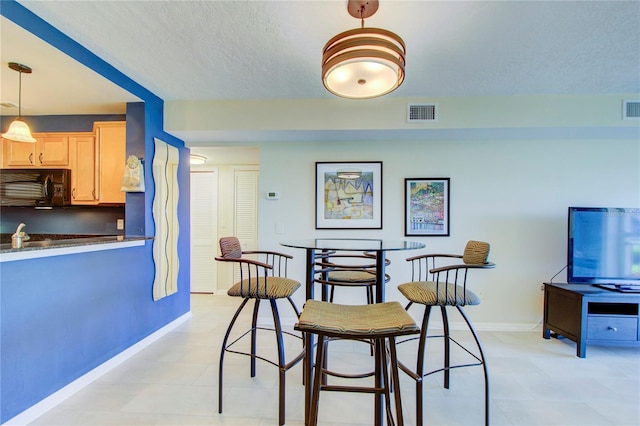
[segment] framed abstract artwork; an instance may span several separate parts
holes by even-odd
[[[382,162],[359,162],[316,162],[316,229],[382,229]]]
[[[405,178],[405,236],[449,236],[450,231],[449,220],[449,208],[450,178]]]

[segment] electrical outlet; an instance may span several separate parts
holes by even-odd
[[[117,225],[116,223],[117,230],[124,230],[124,219],[117,219]]]
[[[540,286],[540,290],[543,291],[544,291],[544,284]]]

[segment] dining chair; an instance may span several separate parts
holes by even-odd
[[[490,246],[487,242],[468,241],[462,255],[452,254],[424,254],[405,259],[411,263],[412,275],[411,282],[400,284],[398,289],[409,301],[405,309],[409,310],[414,305],[424,305],[424,310],[420,333],[418,337],[398,342],[399,344],[418,339],[417,360],[415,368],[411,368],[401,361],[398,362],[399,368],[416,382],[416,425],[423,425],[423,381],[425,377],[443,371],[445,388],[450,389],[450,370],[457,368],[475,366],[482,366],[484,377],[484,424],[489,425],[489,379],[485,355],[479,338],[463,309],[467,305],[478,305],[481,299],[467,287],[467,279],[469,270],[494,268],[495,264],[488,262]],[[447,307],[454,307],[464,320],[475,342],[476,350],[469,349],[453,338],[450,332]],[[441,368],[425,371],[426,346],[427,338],[442,337],[444,344],[444,364]],[[440,307],[443,326],[443,335],[428,335],[429,318],[432,307]],[[451,366],[451,343],[453,343],[470,356],[470,361]]]
[[[223,369],[225,353],[232,353],[250,357],[250,377],[256,377],[256,358],[278,367],[279,371],[279,425],[285,424],[285,373],[304,358],[304,348],[288,362],[285,352],[284,336],[288,335],[301,339],[304,347],[303,337],[282,329],[277,303],[278,299],[286,299],[294,310],[297,319],[300,315],[299,311],[291,297],[301,285],[298,281],[287,278],[287,265],[292,256],[274,251],[243,251],[237,237],[224,237],[219,240],[221,256],[214,258],[220,262],[227,262],[237,266],[239,273],[239,280],[226,292],[229,296],[242,298],[242,302],[234,314],[223,339],[219,364],[219,414],[223,411]],[[257,353],[257,334],[259,330],[275,331],[277,350],[277,362]],[[232,330],[238,319],[240,314],[250,301],[254,301],[250,328],[228,343]],[[258,313],[261,301],[269,301],[273,320],[273,328],[258,325]],[[232,347],[248,335],[250,339],[250,350],[241,348],[236,349]]]
[[[419,333],[419,329],[413,319],[397,301],[360,305],[343,305],[320,300],[308,299],[305,304],[298,321],[294,328],[308,334],[318,335],[315,364],[307,364],[305,382],[307,386],[312,386],[311,399],[305,407],[306,425],[311,426],[318,424],[320,391],[371,393],[379,397],[384,396],[384,404],[386,411],[387,425],[403,425],[402,405],[399,387],[398,366],[396,348],[396,337]],[[373,340],[376,356],[375,361],[376,379],[373,386],[353,385],[343,382],[331,384],[324,380],[329,371],[324,367],[327,347],[326,341],[336,339],[364,340]],[[394,422],[390,394],[393,388],[396,418]]]

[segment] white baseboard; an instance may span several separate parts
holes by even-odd
[[[513,332],[521,332],[541,330],[540,321],[536,324],[520,323],[505,323],[483,322],[473,322],[472,325],[476,331]],[[449,326],[451,330],[468,330],[467,325],[464,321],[454,322],[450,321]],[[286,318],[282,318],[281,321],[282,327],[288,329],[292,329],[296,322],[294,319]],[[437,320],[429,321],[429,329],[443,329],[442,322]],[[259,325],[267,328],[273,326],[273,322],[268,320],[258,322]]]
[[[2,424],[4,426],[18,426],[28,424],[66,399],[77,392],[153,343],[192,317],[192,312],[188,312],[140,341],[121,352],[105,362],[29,408]]]
[[[538,324],[510,323],[494,323],[486,322],[484,323],[473,323],[474,329],[477,331],[495,331],[497,332],[502,331],[507,332],[512,331],[517,332],[534,331],[539,329]],[[461,329],[466,328],[466,324],[462,323],[455,324]]]
[[[524,332],[541,330],[540,321],[536,324],[524,323],[514,323],[492,322],[472,322],[473,328],[477,331],[500,332]],[[452,330],[468,330],[467,324],[463,321],[452,321],[449,318],[449,328]],[[440,330],[444,328],[441,320],[439,318],[429,321],[429,329]],[[419,319],[417,324],[420,326]]]

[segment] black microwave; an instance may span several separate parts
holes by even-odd
[[[70,177],[70,170],[66,169],[0,169],[0,206],[27,206],[42,207],[65,206],[71,204]]]

